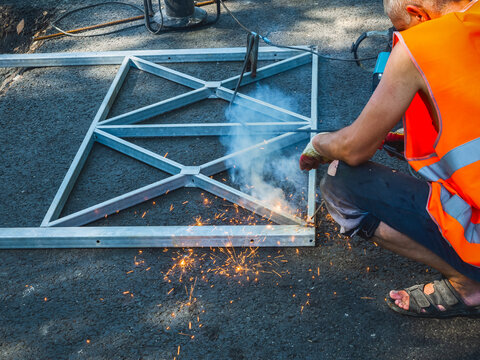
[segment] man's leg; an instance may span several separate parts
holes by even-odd
[[[368,163],[356,168],[341,163],[339,176],[336,172],[340,162],[335,161],[329,166],[328,175],[321,183],[323,195],[330,213],[348,234],[357,232],[362,237],[369,238],[373,236],[373,240],[383,247],[400,255],[425,264],[434,268],[443,274],[457,291],[467,305],[480,305],[480,270],[462,262],[460,258],[444,240],[425,209],[429,189],[426,183],[411,177],[399,174],[378,164]],[[409,295],[403,291],[392,291],[390,295],[397,305],[405,310],[409,309]],[[428,284],[423,290],[428,294],[434,293],[433,284]],[[411,236],[404,235],[403,230]],[[395,230],[392,225],[401,231]]]
[[[441,258],[425,247],[382,222],[381,221],[375,233],[373,239],[378,245],[399,255],[416,261],[422,263],[435,269],[444,275],[450,282],[462,298],[466,305],[471,306],[480,305],[480,283],[470,279],[460,273]],[[409,296],[405,290],[390,291],[390,297],[395,300],[396,305],[406,310],[409,310]],[[434,291],[433,284],[427,284],[423,290],[428,294],[432,294]],[[443,307],[439,306],[440,310],[445,310]]]

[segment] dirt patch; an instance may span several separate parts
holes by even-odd
[[[0,6],[0,23],[4,24],[0,29],[0,53],[23,53],[28,52],[33,42],[33,37],[46,29],[54,13],[54,9],[45,9],[26,7]]]
[[[15,53],[33,53],[42,45],[42,41],[34,42],[34,38],[45,31],[54,14],[54,8],[37,8],[29,6],[22,6],[18,7],[9,5],[0,5],[0,23],[2,26],[0,29],[0,54]],[[22,68],[9,68],[5,69],[0,69],[0,96],[4,93],[17,75],[21,74],[26,70]]]

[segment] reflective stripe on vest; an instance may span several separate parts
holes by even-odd
[[[449,215],[454,218],[460,223],[464,230],[464,237],[469,243],[480,244],[480,224],[475,224],[471,222],[472,213],[472,209],[470,205],[464,200],[459,196],[455,194],[450,194],[441,184],[441,201],[444,211]]]
[[[480,161],[480,138],[470,141],[451,150],[447,153],[438,161],[428,166],[425,166],[418,171],[422,176],[431,181],[446,180],[450,178],[456,171],[477,161]]]

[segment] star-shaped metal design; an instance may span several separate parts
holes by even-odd
[[[252,123],[139,124],[145,120],[205,99],[218,98],[230,102],[239,77],[235,76],[222,81],[205,81],[148,60],[148,57],[129,55],[125,57],[56,195],[42,223],[42,228],[67,228],[84,229],[79,227],[124,209],[183,187],[198,187],[271,220],[280,225],[257,226],[239,225],[245,238],[252,238],[251,243],[259,246],[261,241],[254,237],[260,236],[268,246],[283,245],[297,245],[296,238],[307,240],[312,246],[314,231],[305,220],[271,207],[252,196],[213,179],[213,175],[226,170],[237,159],[259,149],[265,154],[295,144],[311,136],[306,132],[288,132],[293,130],[316,128],[317,120],[317,59],[310,54],[299,52],[293,56],[281,58],[282,49],[278,49],[280,60],[257,70],[256,77],[252,77],[250,73],[245,74],[241,86],[251,83],[312,62],[312,107],[311,116],[307,117],[241,93],[237,94],[234,103],[265,115],[270,120]],[[58,218],[95,141],[169,174],[169,177],[66,216]],[[229,135],[237,127],[246,127],[257,133],[261,132],[275,136],[250,147],[197,166],[186,166],[128,141],[127,138]],[[193,90],[179,95],[108,119],[108,113],[131,67],[188,87]],[[185,245],[187,227],[148,227],[160,231],[159,238],[170,238],[172,246]],[[225,235],[225,226],[204,226],[200,232],[208,241],[187,245],[192,246],[214,246],[214,242],[208,240],[229,237]],[[308,215],[312,216],[315,210],[315,171],[309,174]],[[122,227],[126,232],[125,239],[130,239],[136,228],[143,235],[147,230],[142,227]],[[191,62],[194,56],[189,57],[184,51],[177,62]],[[228,61],[228,56],[219,56],[216,48],[217,61]],[[98,234],[84,235],[89,239],[99,235],[101,229]],[[156,246],[152,242],[143,246]],[[260,58],[263,50],[259,49]],[[260,230],[260,234],[253,233]]]

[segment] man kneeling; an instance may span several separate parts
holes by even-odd
[[[398,31],[394,35],[394,46],[381,81],[366,106],[355,122],[338,132],[317,134],[307,146],[300,160],[301,170],[309,170],[323,163],[330,163],[326,177],[322,180],[321,189],[328,210],[347,235],[357,234],[401,255],[433,267],[444,275],[443,279],[430,284],[413,286],[404,290],[390,292],[387,302],[393,310],[407,315],[427,317],[445,317],[480,314],[480,101],[477,96],[480,88],[480,4],[475,0],[384,0],[385,11]],[[403,116],[405,132],[405,156],[411,166],[427,180],[420,180],[369,161],[387,134]]]

